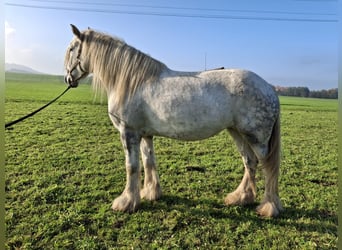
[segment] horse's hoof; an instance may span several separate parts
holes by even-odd
[[[224,200],[224,203],[229,206],[232,205],[245,205],[254,203],[255,195],[254,196],[253,192],[238,192],[234,191],[234,192],[228,194]]]
[[[145,200],[153,201],[157,200],[161,197],[162,193],[161,189],[159,184],[155,187],[151,186],[145,187],[140,191],[140,195],[142,199],[147,199]]]
[[[265,217],[277,217],[283,209],[280,203],[280,201],[278,202],[273,202],[267,201],[262,203],[255,209],[260,216]]]
[[[140,203],[140,199],[135,200],[127,194],[122,194],[113,201],[112,205],[112,209],[115,211],[119,211],[132,213],[135,212],[138,208]]]

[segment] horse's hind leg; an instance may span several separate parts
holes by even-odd
[[[279,165],[279,160],[273,161],[271,160],[269,155],[259,154],[257,153],[259,159],[262,165],[263,172],[265,176],[265,191],[263,200],[257,208],[257,213],[262,216],[267,217],[274,217],[278,216],[283,209],[279,198],[278,191],[278,187]],[[258,148],[254,146],[256,149]],[[258,150],[261,151],[263,150]]]
[[[257,212],[262,216],[269,217],[274,217],[278,215],[283,209],[281,202],[279,198],[278,189],[278,182],[280,163],[280,131],[279,116],[274,125],[271,136],[268,143],[265,145],[269,145],[266,148],[261,145],[254,145],[252,146],[263,167],[263,171],[265,176],[265,191],[263,200],[257,208]]]
[[[256,156],[251,148],[244,138],[240,133],[233,129],[228,129],[228,130],[235,141],[239,151],[242,157],[245,169],[243,178],[240,184],[234,192],[228,194],[225,199],[225,205],[242,205],[254,203],[256,195],[256,189],[255,178],[256,168],[258,161]]]
[[[140,145],[140,149],[142,157],[142,159],[144,167],[144,186],[140,193],[141,194],[141,198],[144,198],[148,200],[155,200],[159,199],[162,193],[160,187],[159,178],[156,167],[156,163],[154,153],[153,142],[153,138],[151,137],[143,137]]]

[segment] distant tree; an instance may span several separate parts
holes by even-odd
[[[310,91],[308,87],[287,87],[275,86],[274,88],[278,95],[283,96],[288,96],[303,97],[322,98],[333,99],[337,99],[338,97],[338,88],[326,90],[312,91]]]
[[[309,97],[310,91],[307,87],[296,87],[292,88],[294,93],[293,96],[302,97]]]
[[[336,88],[334,89],[324,90],[314,91],[310,91],[310,97],[317,98],[335,99],[339,98],[338,97],[338,89]]]

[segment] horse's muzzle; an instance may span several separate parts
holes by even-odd
[[[68,74],[64,76],[64,79],[65,83],[69,85],[70,87],[75,88],[78,86],[78,81],[73,79],[72,75],[70,74]]]

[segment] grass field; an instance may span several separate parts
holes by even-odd
[[[226,131],[206,140],[197,142],[183,142],[162,138],[155,138],[155,147],[162,187],[164,196],[157,202],[142,201],[141,210],[132,214],[111,211],[112,200],[122,192],[125,182],[124,156],[118,133],[112,126],[107,114],[106,100],[94,99],[89,85],[85,84],[70,91],[57,102],[32,118],[16,125],[5,133],[6,187],[6,249],[337,249],[337,101],[299,98],[281,98],[282,148],[282,158],[280,182],[280,195],[285,211],[278,219],[266,219],[256,216],[255,209],[257,204],[245,207],[227,207],[222,204],[224,196],[235,189],[241,180],[243,172],[242,162],[232,140]],[[28,113],[46,103],[65,89],[60,78],[23,75],[6,74],[5,121],[10,121]],[[257,175],[258,183],[258,202],[263,195],[263,177],[260,170]]]

